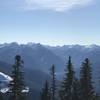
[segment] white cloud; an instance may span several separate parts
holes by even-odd
[[[26,5],[28,9],[32,10],[33,9],[47,9],[57,11],[64,11],[72,9],[74,7],[84,6],[92,2],[94,0],[25,0]]]
[[[7,4],[10,5],[10,4],[15,7],[21,7],[25,9],[31,10],[38,9],[46,9],[44,10],[48,9],[46,10],[60,11],[64,11],[69,10],[75,7],[85,6],[86,5],[90,4],[95,0],[8,0],[10,1],[6,0],[2,0],[4,1],[0,1],[0,2],[3,6],[4,2],[7,6]]]

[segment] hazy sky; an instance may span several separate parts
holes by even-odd
[[[21,43],[34,42],[38,43],[39,42],[43,44],[55,45],[74,44],[87,44],[85,45],[92,44],[99,44],[100,46],[100,0],[0,0],[0,43],[9,42],[17,42]]]

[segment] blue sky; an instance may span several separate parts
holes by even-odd
[[[45,44],[54,45],[81,44],[85,45],[94,44],[100,44],[100,0],[0,0],[0,43],[8,42],[15,42],[22,43],[33,42]]]

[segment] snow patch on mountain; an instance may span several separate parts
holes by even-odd
[[[11,81],[13,79],[11,77],[1,72],[0,73],[0,81]]]
[[[12,82],[12,78],[9,76],[1,72],[0,73],[0,92],[5,93],[9,91],[8,85],[11,80]],[[29,91],[29,87],[24,87],[26,88],[21,91],[24,93],[28,93]]]

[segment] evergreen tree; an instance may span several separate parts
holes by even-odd
[[[55,67],[56,66],[52,65],[51,70],[51,99],[54,100],[55,100],[56,96],[55,98],[56,94],[56,78]]]
[[[50,92],[49,85],[48,81],[46,81],[41,93],[41,100],[51,100]]]
[[[69,61],[68,59],[67,67],[65,71],[65,77],[61,85],[61,88],[59,94],[61,100],[72,100],[73,90],[74,74],[73,67],[71,60],[71,58],[69,55]]]
[[[4,100],[3,97],[2,93],[0,91],[0,100]]]
[[[13,80],[12,80],[9,85],[10,91],[9,89],[10,98],[8,99],[13,100],[25,100],[25,96],[23,92],[22,91],[24,88],[25,90],[24,80],[22,68],[23,68],[23,61],[21,59],[20,55],[16,55],[15,60],[15,64],[13,66],[12,76],[11,76]]]
[[[0,89],[0,100],[4,100],[3,97],[3,93],[1,91],[1,86]],[[0,86],[2,82],[0,80]]]
[[[80,97],[81,92],[80,87],[80,82],[76,77],[73,84],[73,89],[72,100],[81,100]]]
[[[94,89],[92,83],[93,83],[92,80],[92,71],[90,62],[88,58],[86,58],[84,62],[83,61],[80,73],[80,77],[81,91],[81,100],[94,100],[95,98],[94,93]]]

